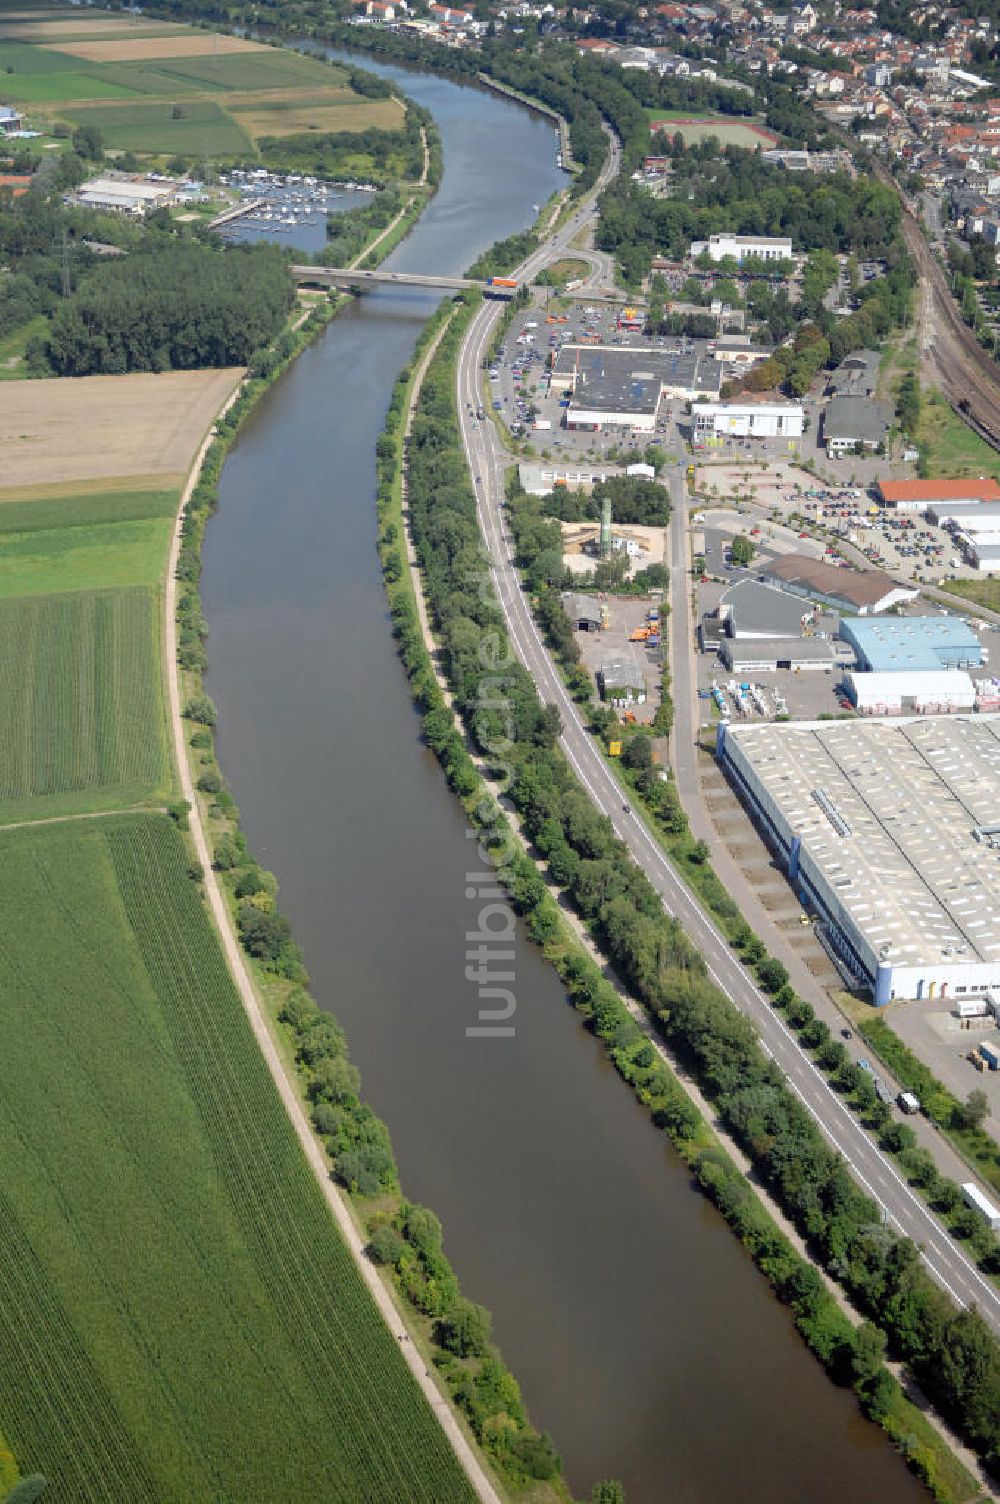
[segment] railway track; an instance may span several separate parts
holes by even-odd
[[[942,391],[955,412],[994,449],[1000,450],[1000,368],[981,346],[962,319],[943,272],[933,257],[918,223],[904,205],[902,228],[907,247],[918,269],[924,292],[925,356],[934,369]]]

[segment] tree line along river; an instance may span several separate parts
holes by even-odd
[[[276,874],[319,1001],[342,1019],[370,1104],[389,1123],[405,1193],[435,1209],[465,1294],[491,1308],[496,1338],[522,1387],[535,1424],[551,1432],[577,1496],[599,1477],[621,1477],[630,1504],[701,1504],[739,1497],[741,1504],[834,1504],[844,1498],[893,1504],[927,1497],[879,1432],[859,1415],[853,1397],[831,1386],[739,1246],[568,1007],[554,972],[523,935],[516,947],[514,1039],[467,1039],[479,1006],[476,984],[465,979],[466,932],[476,929],[479,901],[466,898],[467,874],[480,868],[458,806],[426,748],[394,650],[374,545],[374,454],[392,386],[437,298],[387,286],[348,307],[260,403],[227,460],[204,551],[203,602],[211,632],[209,688],[219,707],[219,753],[253,851]],[[553,124],[483,90],[358,58],[433,112],[444,144],[444,181],[415,230],[385,264],[392,270],[459,274],[493,241],[523,228],[560,182]]]

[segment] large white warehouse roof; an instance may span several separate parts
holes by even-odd
[[[876,998],[932,996],[937,991],[978,991],[1000,983],[1000,848],[1000,736],[1000,716],[978,716],[727,726],[721,734],[721,756],[745,798],[754,806],[788,858],[790,870],[837,929],[857,967],[876,987]]]

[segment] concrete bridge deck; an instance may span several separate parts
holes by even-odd
[[[362,269],[349,269],[292,265],[291,272],[296,281],[327,285],[343,286],[348,285],[394,284],[452,291],[471,289],[489,290],[485,281],[471,279],[424,274]]]
[[[425,288],[445,292],[456,292],[474,288],[502,298],[513,296],[514,289],[492,287],[485,280],[427,274],[361,269],[334,268],[317,265],[293,265],[290,272],[298,283],[337,287],[359,287],[385,285]],[[608,304],[645,307],[645,300],[628,294],[586,289],[569,295],[574,301],[597,305]]]

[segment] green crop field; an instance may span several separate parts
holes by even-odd
[[[51,527],[31,532],[15,533],[0,531],[0,598],[140,584],[156,584],[162,575],[171,525],[166,515],[155,516],[94,526]],[[0,520],[5,509],[0,505]]]
[[[121,84],[109,81],[85,70],[85,65],[78,63],[75,70],[46,73],[2,75],[2,86],[5,102],[31,104],[51,104],[63,101],[81,101],[91,99],[130,98],[134,92]]]
[[[65,529],[111,523],[175,517],[179,502],[178,492],[169,490],[123,490],[85,495],[56,496],[42,500],[4,502],[0,495],[0,534],[38,532],[50,529]]]
[[[202,84],[185,78],[173,71],[172,60],[165,60],[154,62],[135,62],[96,64],[88,65],[88,70],[93,76],[125,88],[135,96],[156,96],[173,100],[187,95],[208,92]]]
[[[10,74],[39,75],[80,71],[80,60],[69,55],[24,42],[10,41],[0,41],[0,73],[4,74],[3,89],[6,94],[14,86],[11,82]],[[0,10],[0,23],[4,14]]]
[[[160,621],[156,593],[139,588],[0,601],[0,824],[75,810],[119,807],[165,795],[168,772],[159,663]]]
[[[99,127],[106,148],[158,153],[175,152],[203,156],[225,156],[251,152],[250,142],[245,134],[215,101],[195,99],[180,104],[184,118],[172,119],[173,102],[147,101],[61,112],[75,124],[87,124]]]
[[[45,1504],[189,1504],[193,1501],[350,1504],[468,1504],[471,1492],[387,1329],[378,1317],[305,1161],[240,1005],[187,864],[183,841],[166,817],[140,816],[0,833],[0,987],[4,1018],[0,1151],[0,1425],[23,1472],[39,1470],[51,1481]]]
[[[270,49],[265,53],[243,53],[171,58],[165,58],[149,63],[128,62],[102,65],[102,76],[137,87],[136,78],[148,70],[154,70],[158,75],[182,81],[189,86],[204,92],[343,87],[348,79],[344,70],[279,49]]]

